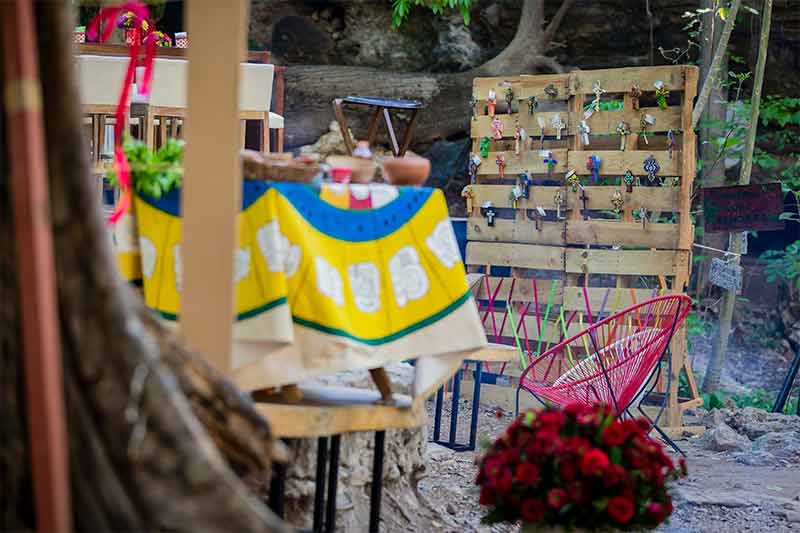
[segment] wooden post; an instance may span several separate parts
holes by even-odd
[[[761,96],[768,46],[771,20],[772,0],[764,0],[762,15],[759,49],[751,103],[751,116],[746,148],[743,157],[739,180],[739,185],[749,185],[752,166],[752,158],[755,145],[760,107]],[[704,391],[713,393],[719,386],[723,364],[728,345],[736,299],[736,292],[725,290],[723,297],[718,334],[714,339],[711,356],[703,384]],[[735,254],[733,262],[738,264],[740,260],[741,246],[741,239],[735,238],[730,240],[730,251]]]
[[[222,372],[229,370],[232,347],[232,327],[234,316],[233,262],[238,233],[236,221],[241,202],[241,165],[239,159],[240,139],[238,89],[241,61],[245,58],[246,24],[249,1],[241,0],[214,2],[203,0],[192,0],[186,3],[187,28],[193,39],[188,51],[188,106],[185,124],[186,154],[185,161],[186,177],[182,193],[183,229],[182,258],[183,270],[183,290],[180,317],[182,333],[190,347],[201,352]]]

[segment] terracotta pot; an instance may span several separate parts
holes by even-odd
[[[325,161],[333,167],[346,167],[352,169],[352,174],[350,178],[350,182],[364,184],[372,182],[378,165],[373,160],[359,158],[348,156],[329,156]]]
[[[399,158],[388,158],[384,160],[382,168],[384,179],[389,183],[393,185],[419,186],[423,185],[429,176],[431,165],[428,159],[417,156],[406,156]]]

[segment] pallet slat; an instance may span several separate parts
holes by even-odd
[[[596,250],[566,249],[565,254],[565,268],[567,273],[582,274],[604,274],[658,276],[673,276],[678,272],[689,268],[689,255],[688,251],[642,250]]]
[[[540,223],[541,230],[537,230],[535,220],[521,220],[495,219],[493,227],[489,226],[487,220],[482,217],[469,217],[467,224],[467,241],[496,242],[507,242],[511,241],[519,243],[551,245],[565,245],[565,222],[544,221]]]
[[[467,258],[466,263],[470,265],[487,265],[548,270],[563,270],[565,249],[560,247],[528,244],[502,243],[468,242],[466,254]]]
[[[591,173],[586,166],[588,158],[594,154],[601,159],[600,175],[622,175],[629,169],[634,175],[644,177],[648,174],[643,169],[643,162],[652,154],[661,168],[656,175],[663,177],[680,175],[682,158],[680,152],[674,152],[671,160],[668,151],[627,150],[623,151],[599,151],[586,150],[582,151],[568,151],[567,165],[570,169],[574,169],[579,175],[590,175]],[[587,148],[592,148],[590,144]]]
[[[610,210],[614,207],[611,201],[612,195],[617,191],[623,192],[624,208],[637,208],[643,205],[650,211],[667,212],[678,212],[679,206],[679,189],[674,187],[635,187],[631,193],[627,193],[624,186],[585,186],[584,190],[587,198],[586,210]],[[477,207],[488,201],[492,202],[495,207],[502,207],[511,208],[509,197],[514,185],[501,185],[478,184],[471,186],[474,193],[473,204]],[[545,186],[531,186],[529,199],[519,198],[517,204],[517,209],[534,209],[538,204],[550,213],[555,209],[553,199],[558,188]],[[584,209],[579,193],[574,193],[569,189],[561,187],[567,209]]]
[[[566,242],[579,245],[602,245],[644,247],[662,249],[674,249],[678,246],[679,230],[678,224],[648,223],[643,226],[642,223],[605,220],[570,220],[566,225]]]
[[[482,160],[477,172],[479,176],[494,175],[500,175],[496,161],[497,155],[503,155],[505,158],[505,173],[506,177],[516,177],[517,174],[527,171],[536,174],[547,174],[547,167],[543,155],[537,150],[528,150],[516,155],[513,150],[508,151],[489,152],[487,157]],[[563,149],[552,150],[553,157],[558,161],[553,172],[555,175],[566,172],[567,168],[567,150]]]
[[[660,79],[669,91],[684,91],[684,65],[677,66],[662,66],[657,68],[649,67],[635,67],[586,71],[576,71],[572,73],[570,81],[572,89],[575,94],[592,94],[593,85],[598,79],[603,89],[609,93],[628,93],[634,84],[638,83],[644,94],[655,91],[654,83]]]

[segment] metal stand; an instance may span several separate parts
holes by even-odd
[[[385,448],[385,431],[376,431],[375,437],[372,481],[370,499],[370,508],[369,533],[377,533],[379,530],[380,520],[383,473],[384,454]]]
[[[800,369],[800,346],[793,345],[795,352],[795,356],[783,382],[775,403],[772,409],[772,413],[783,413],[787,402],[789,398],[793,384]],[[800,398],[798,398],[797,415],[800,416]]]
[[[480,401],[481,385],[483,381],[482,365],[480,361],[467,360],[467,364],[473,363],[477,366],[473,376],[474,381],[469,439],[467,444],[456,443],[461,380],[463,369],[458,370],[453,377],[449,435],[447,441],[441,440],[441,425],[444,397],[444,387],[437,390],[434,414],[434,425],[432,442],[459,452],[475,450],[477,438],[477,426],[480,409]]]

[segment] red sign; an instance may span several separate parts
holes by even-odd
[[[784,230],[784,221],[779,219],[783,209],[783,194],[780,183],[763,184],[708,188],[703,189],[703,201],[705,220],[705,231],[710,233],[715,232],[732,232],[754,230]]]

